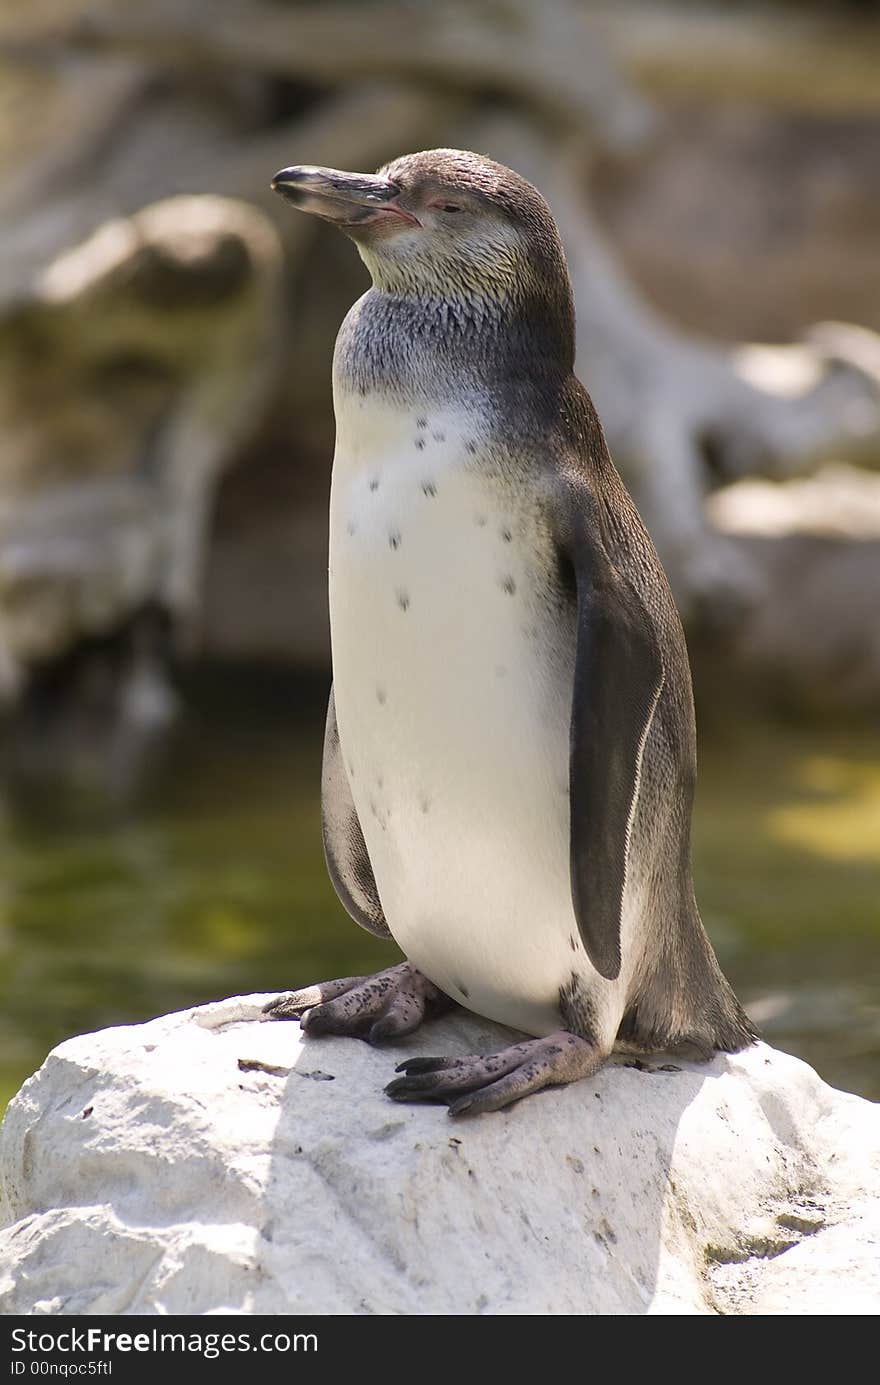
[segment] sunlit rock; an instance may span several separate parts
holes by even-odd
[[[296,1023],[260,1023],[261,997],[248,997],[70,1040],[56,1049],[12,1103],[0,1136],[3,1230],[0,1234],[0,1310],[6,1313],[637,1314],[868,1314],[880,1307],[876,1270],[880,1240],[880,1107],[827,1087],[806,1064],[764,1046],[705,1065],[658,1059],[643,1067],[609,1066],[594,1079],[531,1098],[504,1113],[452,1122],[443,1108],[394,1106],[381,1092],[402,1054],[486,1050],[504,1043],[505,1031],[465,1014],[431,1025],[399,1048],[375,1049],[352,1039],[303,1040]]]

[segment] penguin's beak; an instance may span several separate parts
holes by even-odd
[[[394,217],[409,225],[421,225],[417,218],[397,203],[401,190],[395,183],[378,175],[358,174],[320,167],[304,165],[281,169],[271,181],[271,188],[299,209],[318,216],[343,228],[366,225]]]

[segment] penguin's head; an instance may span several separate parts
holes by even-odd
[[[298,208],[333,223],[353,239],[377,287],[387,292],[465,302],[519,300],[541,296],[552,301],[555,290],[567,301],[570,293],[563,249],[550,209],[538,191],[517,173],[482,156],[466,151],[439,149],[401,156],[369,176],[310,166],[296,166],[279,171],[271,187]]]

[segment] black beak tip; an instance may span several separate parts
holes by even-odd
[[[270,190],[277,192],[282,192],[287,188],[299,181],[302,173],[301,169],[297,167],[287,167],[281,169],[275,174],[270,183]]]

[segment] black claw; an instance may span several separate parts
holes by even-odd
[[[447,1057],[416,1057],[405,1060],[396,1066],[395,1072],[404,1072],[409,1075],[434,1072],[454,1065],[455,1060]]]
[[[326,1014],[322,1012],[322,1007],[318,1006],[311,1009],[302,1023],[303,1032],[313,1037],[329,1031],[330,1023]]]
[[[415,1097],[419,1090],[408,1077],[403,1077],[392,1080],[384,1089],[385,1093],[394,1099],[408,1099],[411,1097]]]
[[[309,1007],[304,1005],[299,1006],[291,1004],[290,1000],[282,996],[262,1006],[262,1016],[267,1019],[286,1020],[299,1020]]]
[[[380,1019],[370,1029],[367,1037],[369,1044],[375,1044],[380,1043],[384,1040],[396,1036],[396,1027],[393,1022],[387,1019]]]
[[[449,1103],[448,1116],[455,1117],[464,1114],[473,1107],[477,1099],[475,1096],[463,1096]]]
[[[424,1087],[417,1086],[404,1077],[393,1081],[384,1088],[385,1094],[394,1100],[402,1102],[420,1102],[443,1101],[444,1097],[440,1093]]]

